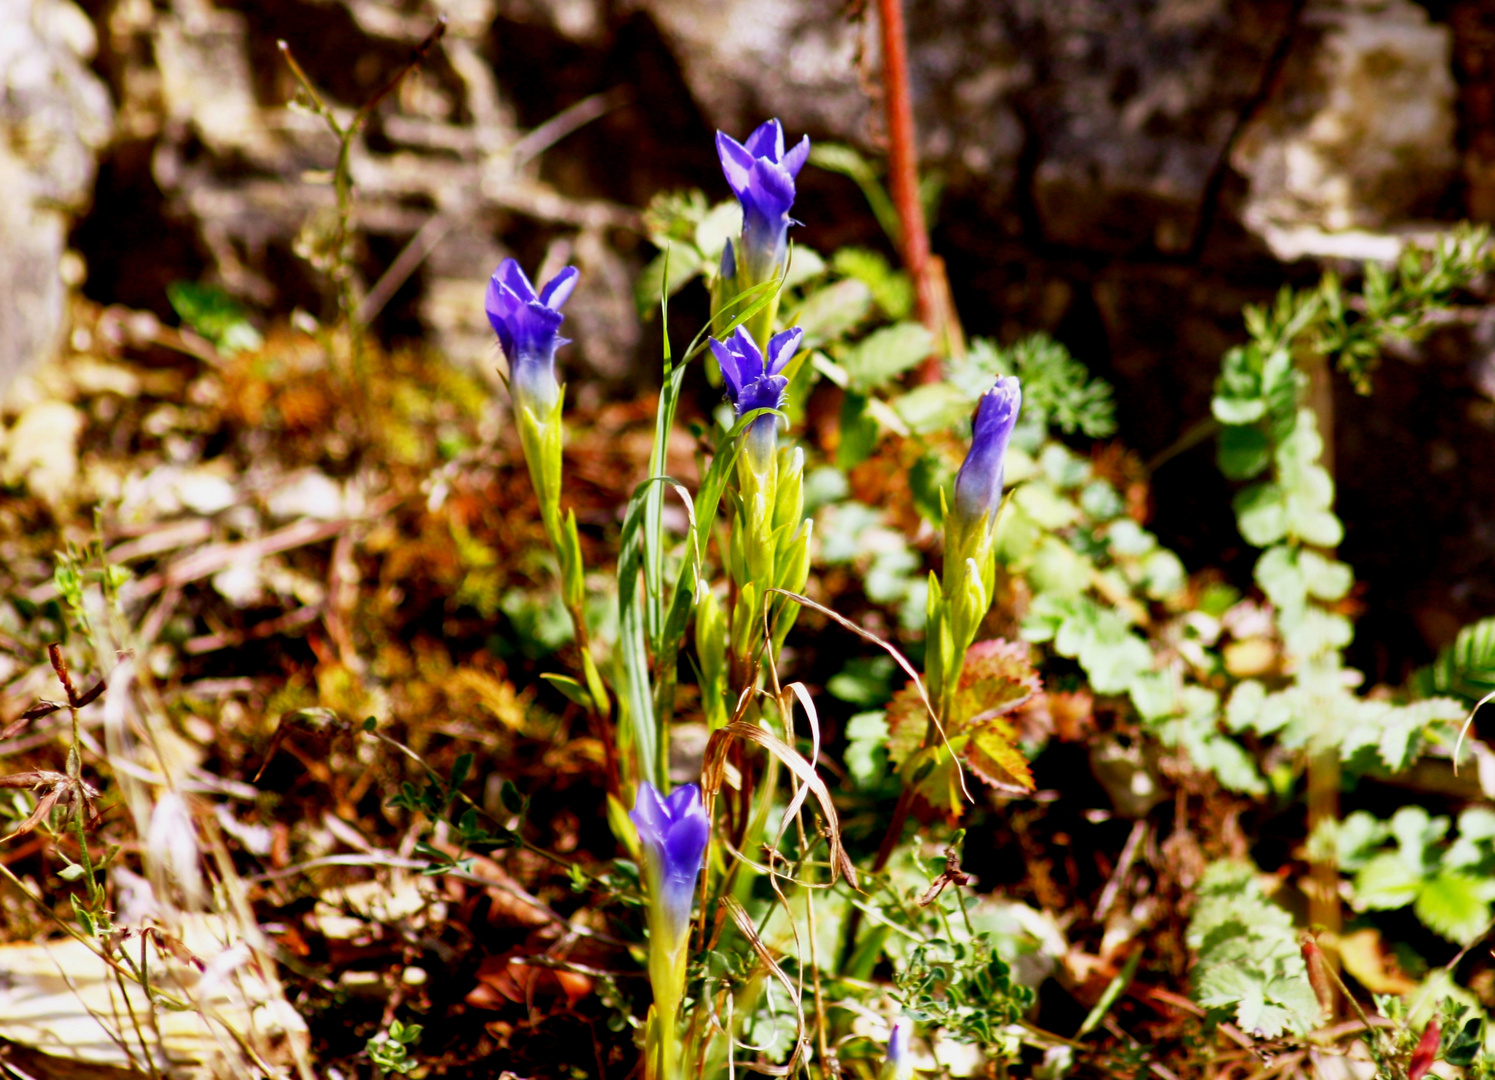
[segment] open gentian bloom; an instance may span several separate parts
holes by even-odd
[[[1021,405],[1021,390],[1017,377],[1008,376],[998,379],[994,386],[980,399],[974,423],[971,448],[956,477],[954,514],[958,522],[968,528],[978,523],[992,524],[1000,504],[1004,477],[1004,460]]]
[[[795,198],[795,179],[808,158],[810,143],[807,136],[786,153],[782,127],[776,118],[761,125],[742,144],[719,130],[716,137],[717,148],[726,179],[741,204],[744,217],[741,251],[737,253],[739,265],[745,266],[750,280],[742,283],[743,287],[769,280],[782,267],[787,251],[787,230],[791,221],[789,213]]]
[[[719,364],[735,414],[739,418],[757,409],[780,408],[789,380],[781,374],[798,350],[804,333],[797,327],[782,331],[769,339],[767,357],[760,351],[756,342],[744,327],[740,326],[725,343],[711,338],[710,345]],[[765,466],[772,455],[776,440],[777,417],[761,416],[749,426],[747,448],[756,464]]]
[[[574,289],[579,275],[575,267],[567,267],[550,280],[538,294],[517,262],[511,258],[503,261],[490,280],[485,301],[486,311],[509,365],[511,390],[516,404],[531,411],[538,422],[548,422],[559,398],[559,389],[554,370],[555,349],[568,342],[557,333],[564,318],[559,309]]]
[[[708,840],[710,827],[698,785],[684,785],[663,799],[648,781],[640,784],[634,809],[629,815],[638,832],[645,856],[647,877],[650,890],[651,926],[670,940],[657,943],[669,949],[683,942],[687,934],[694,893]]]

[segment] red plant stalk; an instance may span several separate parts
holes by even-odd
[[[928,232],[919,193],[917,150],[909,85],[906,36],[901,0],[878,0],[882,35],[884,101],[889,141],[889,191],[901,221],[901,252],[906,269],[915,286],[918,316],[945,348],[957,351],[959,347],[941,261],[931,256]],[[938,381],[942,375],[939,356],[930,356],[920,372],[924,382]]]

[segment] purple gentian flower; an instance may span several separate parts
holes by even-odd
[[[710,827],[698,784],[683,785],[664,799],[647,780],[640,784],[634,808],[629,815],[637,830],[644,852],[651,896],[650,903],[662,919],[658,925],[671,939],[671,944],[682,941],[688,930],[693,898],[709,835]]]
[[[517,262],[511,258],[503,261],[490,280],[485,303],[487,314],[508,362],[511,392],[517,404],[530,409],[538,422],[548,421],[559,397],[559,388],[554,371],[554,355],[557,348],[568,341],[557,334],[564,317],[559,310],[574,289],[579,275],[575,267],[567,267],[550,280],[538,294]]]
[[[718,361],[735,414],[739,418],[757,409],[781,407],[788,382],[782,372],[798,350],[804,332],[796,327],[781,331],[769,340],[767,357],[760,351],[756,342],[744,327],[740,326],[725,343],[712,338],[709,343]],[[751,424],[748,432],[749,446],[757,455],[771,454],[775,441],[777,417],[763,415]]]
[[[772,119],[763,124],[750,135],[744,145],[719,130],[716,137],[717,148],[726,179],[742,206],[744,222],[739,263],[746,266],[750,279],[743,286],[765,282],[781,269],[786,255],[789,213],[795,198],[795,179],[808,158],[810,143],[808,136],[786,153],[783,132],[778,119]]]
[[[954,514],[964,523],[992,522],[1000,504],[1004,473],[1004,459],[1021,405],[1021,390],[1017,377],[1009,376],[998,379],[994,386],[980,400],[974,422],[971,448],[956,477]]]

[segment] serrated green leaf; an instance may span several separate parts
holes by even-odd
[[[872,307],[872,294],[865,284],[855,279],[845,279],[823,287],[810,294],[789,321],[804,332],[803,348],[807,349],[828,341],[836,340],[867,317]]]
[[[879,329],[852,347],[841,362],[849,376],[853,388],[865,393],[881,387],[917,365],[933,353],[934,337],[921,323],[903,322]]]
[[[1424,882],[1414,901],[1414,914],[1430,929],[1459,944],[1470,944],[1490,922],[1491,914],[1489,901],[1491,884],[1488,879],[1480,879],[1460,871],[1446,869]]]
[[[1197,757],[1190,753],[1196,765],[1214,775],[1223,787],[1230,791],[1259,796],[1267,794],[1267,786],[1250,755],[1239,744],[1228,738],[1215,734],[1203,740]]]
[[[1364,866],[1372,856],[1373,852],[1390,837],[1390,826],[1364,811],[1356,811],[1337,824],[1334,834],[1335,851],[1339,865],[1346,870],[1356,870]]]
[[[1423,883],[1422,873],[1410,866],[1398,853],[1387,852],[1373,857],[1364,864],[1356,876],[1354,886],[1354,905],[1360,910],[1390,910],[1406,906],[1415,900]]]
[[[908,276],[892,267],[884,256],[877,252],[858,248],[840,248],[833,255],[832,264],[837,273],[845,277],[856,278],[868,286],[876,303],[890,319],[897,321],[907,318],[913,309],[914,291]]]
[[[891,400],[893,409],[915,434],[925,434],[948,430],[969,417],[972,411],[971,400],[957,388],[946,382],[940,382],[920,386]]]

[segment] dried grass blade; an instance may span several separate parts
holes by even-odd
[[[839,821],[829,790],[810,764],[794,748],[761,727],[741,721],[735,721],[712,733],[707,745],[702,770],[702,784],[709,815],[722,785],[725,770],[727,749],[733,739],[743,739],[761,746],[785,764],[814,794],[826,820],[829,834],[831,878],[833,884],[840,872],[853,888],[859,888],[854,866],[841,844]]]
[[[767,1075],[792,1075],[801,1054],[807,1050],[806,1025],[800,997],[792,981],[779,966],[757,932],[752,920],[746,911],[736,899],[729,895],[722,898],[721,903],[770,974],[782,985],[794,1004],[798,1029],[794,1052],[785,1066],[775,1066],[757,1062],[744,1063],[747,1069]]]
[[[800,604],[827,616],[855,634],[886,651],[908,676],[915,687],[946,749],[955,761],[963,795],[969,801],[974,801],[965,783],[964,769],[960,767],[960,759],[951,746],[939,717],[931,702],[921,676],[897,648],[854,623],[837,612],[806,597],[781,588],[769,588],[768,592],[779,593]]]
[[[806,687],[800,682],[790,683],[788,688],[798,698],[808,717],[812,731],[812,754],[810,759],[811,765],[818,760],[820,749],[820,731],[817,712]],[[808,784],[800,783],[783,816],[779,831],[774,842],[774,848],[779,848],[784,836],[810,791]],[[792,711],[786,711],[786,727],[792,732]]]

